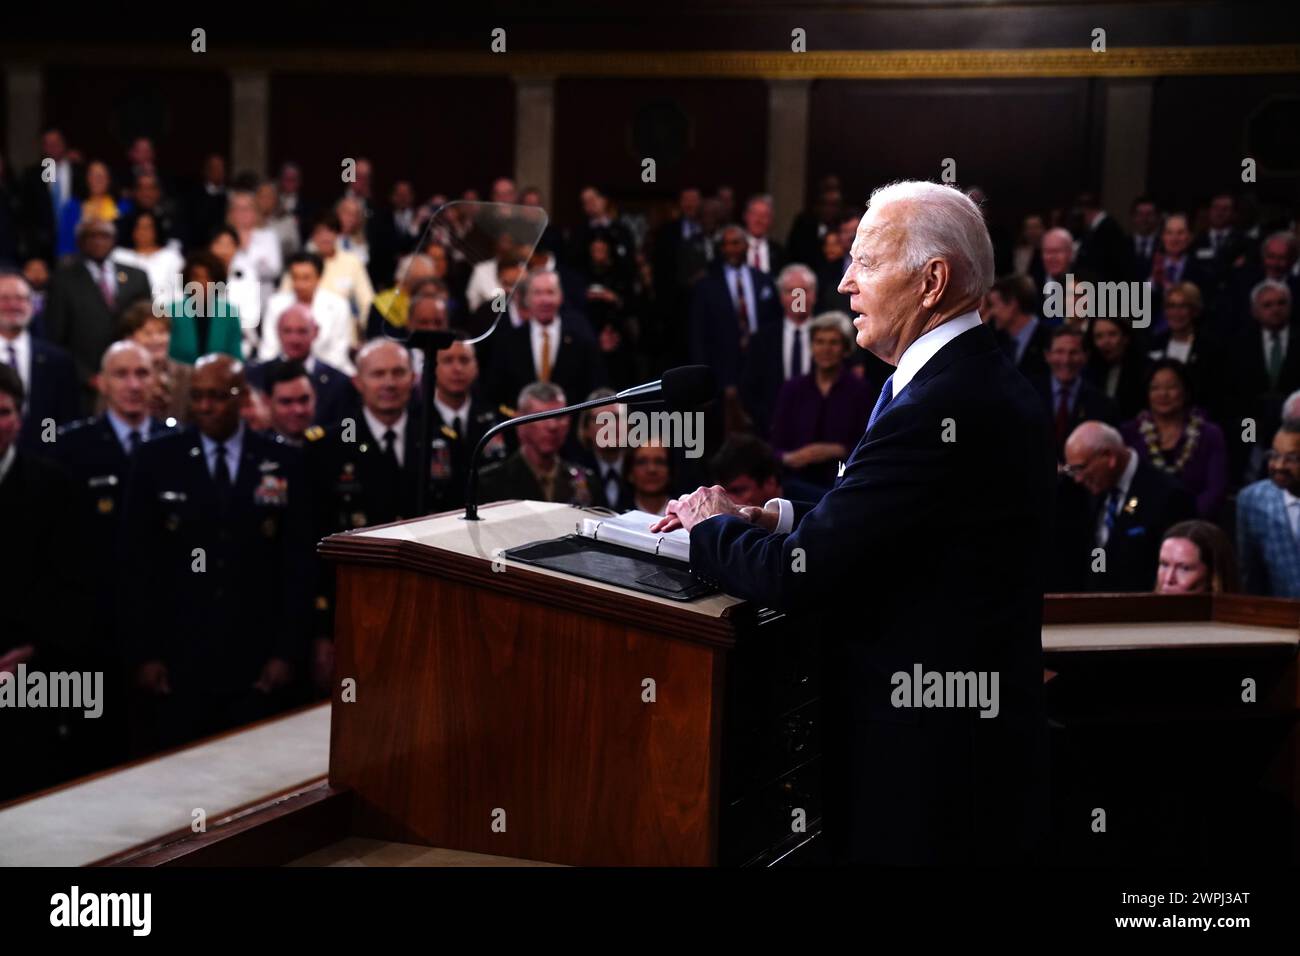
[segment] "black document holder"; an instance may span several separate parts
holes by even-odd
[[[700,581],[680,562],[574,534],[555,539],[529,543],[504,551],[506,557],[517,561],[678,601],[688,601],[715,593],[717,589]]]

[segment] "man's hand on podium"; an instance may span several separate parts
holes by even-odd
[[[715,485],[710,487],[700,487],[694,492],[686,494],[668,502],[665,516],[649,527],[652,532],[667,532],[684,527],[688,532],[698,523],[710,517],[721,514],[733,515],[751,520],[744,511],[726,492],[722,486]]]

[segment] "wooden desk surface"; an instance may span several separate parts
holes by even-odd
[[[1044,626],[1042,632],[1043,649],[1047,652],[1081,652],[1111,650],[1175,650],[1179,649],[1289,647],[1294,648],[1300,645],[1300,631],[1294,628],[1254,626],[1213,621],[1191,621],[1187,622],[1140,622],[1101,624],[1053,624]]]
[[[83,866],[165,835],[191,826],[193,809],[204,809],[209,825],[228,812],[325,775],[328,770],[330,705],[323,704],[138,763],[87,778],[0,809],[0,866]]]
[[[349,536],[372,540],[408,541],[468,557],[476,557],[492,563],[496,552],[536,541],[556,538],[573,533],[583,517],[599,516],[568,505],[531,501],[511,501],[481,506],[479,510],[481,520],[474,522],[462,520],[460,512],[362,530]],[[688,602],[676,601],[530,565],[513,565],[526,568],[529,572],[567,581],[580,580],[583,585],[627,597],[713,618],[721,618],[730,607],[743,603],[738,599],[720,593]],[[512,567],[507,559],[504,574]]]

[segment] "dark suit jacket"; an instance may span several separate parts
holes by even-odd
[[[64,349],[33,337],[29,337],[31,352],[31,382],[27,397],[20,440],[25,447],[39,454],[53,454],[43,450],[46,446],[42,440],[43,422],[51,418],[56,425],[65,425],[81,415],[81,393],[72,359]]]
[[[845,473],[815,507],[795,504],[795,528],[791,534],[769,534],[736,517],[714,517],[691,530],[691,568],[727,593],[805,617],[807,639],[823,641],[824,804],[827,841],[835,856],[853,862],[930,863],[1018,859],[1034,853],[1045,822],[1041,645],[1042,581],[1055,469],[1045,416],[1032,388],[1007,360],[987,325],[965,331],[932,357],[863,437],[848,461]],[[972,708],[903,708],[893,705],[896,673],[912,674],[914,666],[937,672],[998,672],[1001,708],[997,719],[980,719]],[[958,441],[943,441],[944,419],[955,419]]]
[[[1300,324],[1293,322],[1289,328],[1287,349],[1277,384],[1271,384],[1268,378],[1262,328],[1253,322],[1233,339],[1228,348],[1223,400],[1228,435],[1240,433],[1242,418],[1253,418],[1257,427],[1256,440],[1263,448],[1268,448],[1281,419],[1281,402],[1293,391],[1300,387]],[[1229,441],[1234,475],[1240,474],[1249,447],[1240,441]]]
[[[1082,422],[1091,420],[1105,422],[1113,425],[1118,423],[1119,415],[1115,404],[1107,396],[1085,379],[1081,382],[1079,391],[1069,417],[1068,426],[1065,438]],[[1040,374],[1034,383],[1047,414],[1049,424],[1054,428],[1056,409],[1054,402],[1050,375]],[[1064,437],[1056,445],[1058,460],[1063,460]]]
[[[1073,592],[1149,592],[1154,589],[1160,545],[1165,531],[1175,523],[1196,517],[1195,499],[1173,478],[1139,459],[1138,466],[1105,545],[1105,572],[1093,571],[1096,527],[1106,496],[1090,496],[1078,490],[1062,491],[1063,506],[1058,515],[1055,566],[1060,569],[1061,579],[1055,583],[1060,589]]]
[[[359,399],[349,375],[317,358],[309,375],[316,399],[315,423],[321,425],[333,425],[347,415],[359,413]],[[272,378],[275,371],[285,362],[278,358],[247,367],[247,376],[250,384],[262,391],[266,391],[266,382]]]
[[[1129,420],[1147,405],[1146,368],[1149,363],[1145,343],[1135,338],[1131,341],[1123,359],[1114,400],[1120,420]],[[1105,386],[1110,367],[1101,361],[1099,355],[1093,353],[1084,369],[1084,377],[1100,392],[1105,394]]]
[[[1075,269],[1093,272],[1101,281],[1128,281],[1131,277],[1133,256],[1132,243],[1119,224],[1108,215],[1093,227],[1083,232],[1076,258]]]
[[[123,311],[134,302],[152,297],[149,281],[143,270],[105,260],[115,276],[116,290],[113,306],[109,307],[89,271],[84,258],[76,254],[52,275],[44,318],[49,339],[66,349],[72,356],[83,391],[83,402],[86,410],[93,408],[94,392],[89,383],[92,376],[98,373],[100,360],[105,350],[117,337],[117,324]]]
[[[1032,383],[1048,373],[1045,354],[1050,345],[1051,337],[1051,328],[1040,318],[1016,366]],[[1010,335],[995,329],[999,343],[1010,359],[1014,357],[1014,342]]]
[[[782,350],[783,342],[784,319],[768,322],[761,326],[750,342],[742,373],[741,390],[746,410],[753,419],[759,435],[765,437],[769,434],[777,396],[786,379]]]
[[[22,217],[24,257],[42,257],[48,262],[53,262],[56,244],[59,210],[54,207],[48,184],[43,181],[41,162],[39,161],[23,172],[19,187],[20,208]],[[84,195],[84,166],[79,163],[72,163],[73,181],[70,196]]]
[[[605,384],[605,371],[599,348],[585,319],[561,315],[561,337],[550,379],[563,390],[569,404],[583,402],[592,390]],[[493,403],[514,407],[522,388],[538,379],[538,371],[534,366],[529,324],[525,324],[516,329],[503,324],[493,336],[503,336],[494,344],[486,394]]]
[[[693,363],[709,365],[714,371],[719,391],[728,386],[740,386],[745,358],[741,348],[737,313],[721,267],[717,267],[694,286],[691,307],[691,355]],[[780,299],[773,282],[769,277],[751,267],[746,267],[753,285],[758,331],[770,323],[779,323],[782,313]]]

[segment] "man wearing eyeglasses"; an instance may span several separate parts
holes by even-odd
[[[1075,513],[1058,522],[1057,547],[1066,549],[1062,563],[1073,570],[1075,586],[1080,590],[1098,592],[1150,592],[1154,584],[1160,545],[1165,530],[1177,522],[1195,517],[1195,501],[1175,479],[1143,461],[1125,443],[1117,430],[1102,422],[1088,421],[1075,428],[1066,443],[1062,472],[1089,494],[1076,498]]]
[[[1238,558],[1243,586],[1248,593],[1278,597],[1300,597],[1300,433],[1300,419],[1286,418],[1275,435],[1267,457],[1268,477],[1244,487],[1237,498],[1237,530]]]

